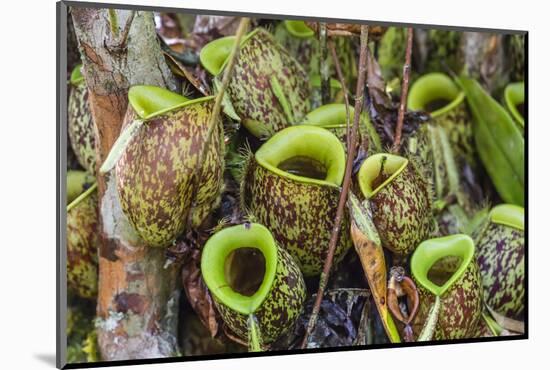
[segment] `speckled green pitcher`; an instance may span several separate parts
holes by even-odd
[[[296,60],[279,44],[275,40],[271,34],[262,28],[257,28],[243,38],[239,55],[234,67],[232,77],[227,89],[228,95],[236,114],[250,133],[257,137],[269,137],[282,129],[300,121],[309,110],[309,98],[310,92],[307,74]],[[233,35],[215,40],[209,43],[201,50],[200,59],[203,67],[215,77],[222,75],[235,40]]]
[[[77,65],[72,73],[70,80],[70,87],[68,107],[68,133],[70,142],[78,161],[82,167],[92,174],[95,174],[96,168],[95,135],[94,128],[94,124],[88,101],[88,91],[85,80],[81,72],[82,65]]]
[[[466,106],[465,95],[449,76],[441,73],[430,73],[420,77],[411,87],[408,98],[408,106],[410,110],[425,111],[429,113],[434,124],[444,129],[446,133],[458,165],[461,166],[461,161],[465,161],[475,169],[476,163],[471,121]]]
[[[336,136],[326,129],[307,125],[299,125],[282,130],[261,146],[254,156],[250,156],[245,165],[243,181],[241,187],[241,198],[243,205],[256,220],[268,227],[281,247],[285,248],[299,263],[303,273],[309,276],[319,274],[322,270],[333,226],[345,169],[345,153],[343,145]],[[343,221],[339,240],[335,254],[335,264],[342,258],[351,245],[349,233],[349,220],[347,215]]]
[[[432,205],[428,185],[422,178],[414,163],[403,157],[397,155],[385,153],[378,153],[367,158],[361,166],[356,178],[364,198],[368,200],[369,207],[372,212],[373,221],[380,236],[383,246],[400,255],[406,255],[412,252],[418,244],[429,236],[432,228],[431,219]]]
[[[67,193],[68,197],[67,216],[67,285],[71,291],[84,298],[95,298],[97,294],[98,273],[97,258],[99,241],[98,204],[97,188],[94,178],[82,171],[69,171],[67,175]]]
[[[524,207],[508,204],[503,204],[495,207],[491,210],[486,220],[475,233],[477,262],[480,268],[485,301],[493,310],[502,315],[515,319],[521,319],[524,313],[524,302],[525,290],[524,273],[525,265],[524,256],[525,252],[524,229]]]
[[[410,264],[412,275],[418,288],[420,299],[420,304],[417,317],[414,321],[415,333],[419,333],[429,319],[430,310],[434,304],[440,305],[440,309],[436,311],[437,317],[431,318],[436,320],[434,334],[434,338],[439,340],[452,339],[470,338],[476,335],[482,308],[482,294],[480,272],[474,256],[475,249],[473,240],[469,236],[460,234],[426,240],[419,245],[412,256]]]
[[[300,63],[309,76],[319,75],[319,43],[314,31],[306,25],[305,21],[293,20],[286,20],[279,23],[275,29],[274,34],[275,39]]]
[[[248,340],[249,328],[247,321],[251,315],[255,315],[263,344],[270,344],[292,327],[303,309],[306,293],[305,283],[298,266],[290,254],[278,246],[272,235],[266,227],[255,223],[246,223],[240,225],[229,227],[214,234],[205,244],[201,259],[201,270],[203,278],[225,323],[242,340]]]
[[[199,227],[218,203],[223,182],[224,154],[223,129],[219,120],[214,121],[217,126],[213,129],[211,141],[203,164],[198,163],[205,144],[214,102],[213,96],[191,100],[167,90],[152,86],[133,86],[129,92],[129,106],[122,132],[137,131],[129,140],[116,164],[116,183],[122,209],[138,233],[148,245],[156,247],[165,247],[174,241],[184,230],[187,225],[187,214],[191,212],[192,226]],[[199,176],[200,181],[194,180],[194,176]]]

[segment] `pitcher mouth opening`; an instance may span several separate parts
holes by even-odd
[[[470,237],[464,234],[456,234],[448,236],[426,240],[419,245],[415,251],[411,259],[411,270],[412,274],[418,283],[436,296],[441,296],[463,275],[474,256],[474,242]],[[442,271],[442,263],[451,259],[451,269],[439,275],[435,274],[436,270]]]
[[[319,126],[325,128],[338,128],[347,127],[347,114],[346,105],[342,103],[330,103],[321,106],[308,113],[300,124],[305,125]],[[354,113],[354,107],[349,107],[350,125],[353,125]],[[361,120],[364,121],[368,120],[368,116],[361,114]]]
[[[261,166],[278,175],[304,183],[313,183],[321,185],[341,186],[345,169],[345,153],[343,145],[337,137],[328,130],[316,126],[302,125],[287,128],[277,133],[261,146],[255,155],[256,160]]]
[[[360,189],[365,197],[369,199],[373,197],[382,189],[390,183],[405,169],[409,162],[406,158],[396,155],[385,153],[380,153],[371,156],[366,159],[361,166],[358,175]]]
[[[233,291],[248,297],[253,296],[258,290],[265,277],[266,263],[265,258],[261,250],[252,246],[250,247],[241,247],[230,252],[225,261],[224,271],[226,280]]]
[[[489,216],[490,221],[493,223],[515,228],[522,231],[524,230],[524,208],[516,205],[510,204],[502,204],[496,206],[490,211]]]
[[[202,65],[208,72],[214,76],[218,75],[222,72],[234,46],[236,38],[235,36],[226,36],[212,41],[205,45],[200,51],[199,58]],[[261,30],[261,28],[257,28],[241,38],[241,48],[244,43]]]
[[[216,233],[208,240],[204,247],[201,259],[201,269],[204,280],[212,294],[222,303],[228,307],[242,314],[247,315],[255,312],[261,305],[271,290],[275,277],[277,262],[277,248],[274,240],[268,229],[259,224],[244,224],[226,228]]]
[[[197,103],[213,99],[214,96],[203,97],[191,100],[186,97],[166,89],[155,86],[147,85],[135,85],[130,88],[128,95],[129,103],[140,118],[145,119],[150,119],[180,108]]]
[[[441,73],[430,73],[419,78],[413,85],[409,93],[408,101],[408,105],[411,110],[422,111],[426,111],[433,117],[437,117],[453,109],[462,103],[465,98],[464,94],[449,76]]]

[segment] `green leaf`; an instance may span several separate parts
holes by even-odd
[[[100,173],[106,173],[110,171],[116,164],[124,152],[127,146],[132,139],[137,135],[141,128],[144,123],[144,121],[140,119],[136,119],[128,126],[124,130],[119,136],[110,151],[106,159],[100,169]]]
[[[236,112],[230,99],[227,93],[225,93],[222,99],[222,105],[224,114],[225,114],[232,119],[238,122],[242,121],[241,120],[241,119]],[[220,90],[221,86],[221,82],[219,81],[218,77],[213,78],[214,89],[216,93]]]
[[[456,79],[464,91],[474,119],[473,131],[476,147],[482,162],[498,192],[505,202],[524,206],[524,139],[517,126],[506,110],[483,89],[476,80],[464,77]]]
[[[262,352],[262,343],[259,325],[256,317],[252,314],[250,314],[247,319],[248,335],[248,352]]]
[[[417,340],[418,341],[430,341],[433,337],[438,320],[439,313],[441,304],[440,297],[435,295],[435,301],[431,308],[429,312],[423,328]]]
[[[294,119],[290,105],[278,80],[276,76],[272,76],[270,80],[271,88],[272,92],[276,97],[282,107],[287,119],[289,124],[295,124]]]

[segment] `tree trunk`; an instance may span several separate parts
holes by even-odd
[[[178,294],[176,268],[172,265],[165,268],[164,250],[148,247],[137,235],[121,210],[114,179],[114,172],[101,176],[98,171],[101,233],[101,244],[99,252],[99,287],[97,307],[97,336],[102,359],[106,361],[165,357],[177,354],[176,332]],[[89,101],[95,125],[97,162],[98,169],[105,159],[118,136],[127,108],[127,96],[129,87],[138,84],[156,85],[176,91],[177,83],[164,60],[157,40],[152,13],[123,10],[89,9],[73,7],[71,11],[83,64],[83,71],[89,91]]]
[[[484,84],[491,93],[495,96],[501,96],[505,86],[509,81],[509,69],[505,44],[505,36],[501,34],[481,32],[464,32],[462,35],[461,46],[464,63],[464,68],[470,77],[475,78]]]

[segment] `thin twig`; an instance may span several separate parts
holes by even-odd
[[[222,103],[225,91],[230,81],[233,69],[239,53],[241,40],[248,28],[250,23],[250,18],[242,17],[235,35],[235,43],[233,47],[226,66],[224,69],[224,73],[221,85],[216,95],[214,106],[209,120],[207,136],[199,157],[199,161],[194,174],[194,179],[192,189],[197,189],[202,173],[202,165],[204,164],[212,138],[214,130],[217,126]],[[195,197],[192,207],[190,207],[187,219],[187,225],[190,226],[192,217],[192,210],[195,209],[197,197]]]
[[[133,20],[136,14],[136,10],[132,10],[126,23],[123,29],[122,34],[120,38],[120,44],[122,45],[126,45],[130,29],[133,22]]]
[[[330,240],[323,270],[320,277],[319,287],[316,298],[301,347],[306,348],[310,336],[316,324],[322,300],[332,265],[337,242],[340,233],[340,229],[351,181],[351,175],[356,149],[356,139],[364,96],[365,81],[367,65],[366,65],[368,41],[368,26],[362,24],[361,29],[361,35],[359,67],[359,71],[355,99],[354,122],[351,134],[350,145],[346,162],[346,169],[334,224]]]
[[[401,144],[401,139],[403,126],[404,116],[406,110],[407,104],[407,99],[409,83],[411,64],[412,45],[413,37],[413,30],[410,26],[407,30],[407,43],[405,59],[405,63],[403,67],[403,82],[401,92],[401,96],[397,123],[392,150],[394,153],[399,152]]]
[[[332,59],[334,63],[338,78],[343,90],[345,106],[346,110],[346,146],[349,151],[350,145],[350,117],[349,100],[347,88],[344,77],[342,71],[341,66],[335,47],[333,40],[329,40],[328,45],[331,52]]]
[[[327,37],[327,24],[323,22],[318,23],[319,35],[319,48],[320,52],[319,63],[319,69],[321,84],[321,100],[323,105],[330,103],[331,94],[330,77],[330,73],[328,62]]]
[[[108,9],[108,16],[111,34],[112,34],[113,38],[116,38],[118,35],[118,18],[115,9]]]

